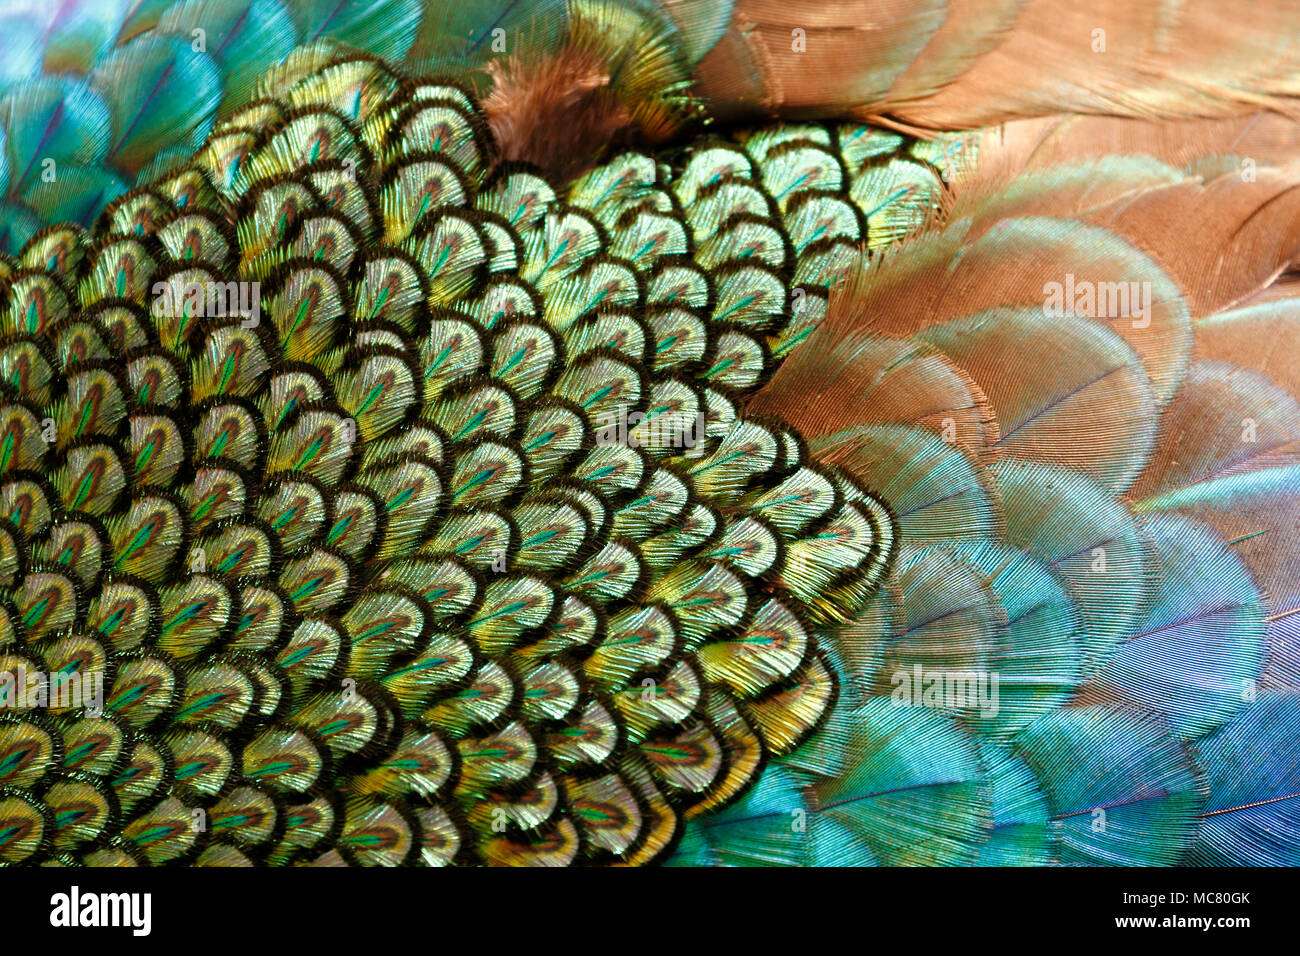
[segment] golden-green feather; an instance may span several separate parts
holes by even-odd
[[[1065,11],[1060,3],[530,0],[522,3],[260,0],[91,5],[68,1],[0,17],[0,546],[0,863],[7,865],[1278,865],[1300,860],[1294,708],[1299,690],[1297,299],[1289,275],[1300,254],[1294,11],[1282,3],[1222,37],[1218,5]]]

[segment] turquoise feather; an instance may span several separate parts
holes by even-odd
[[[1294,866],[1300,857],[1300,818],[1297,813],[1300,790],[1300,761],[1292,728],[1300,717],[1300,698],[1293,693],[1268,692],[1244,706],[1230,722],[1195,746],[1196,751],[1205,768],[1212,794],[1201,814],[1202,826],[1187,859],[1195,865],[1236,866],[1280,865]],[[1263,739],[1276,742],[1261,750]]]
[[[157,33],[174,36],[190,44],[192,48],[201,41],[202,51],[210,55],[222,74],[222,108],[226,113],[236,105],[252,98],[254,86],[268,64],[283,60],[297,45],[300,34],[287,6],[282,0],[251,0],[234,4],[226,0],[188,0],[169,5],[161,15],[154,29]]]
[[[182,142],[196,147],[210,131],[213,114],[221,98],[221,75],[211,58],[180,39],[144,35],[121,48],[98,64],[90,79],[101,90],[111,90],[112,133],[107,159],[117,166],[131,173],[145,166],[160,149]]]
[[[1051,844],[1048,831],[1049,815],[1047,802],[1037,778],[1026,762],[1005,745],[987,740],[980,743],[981,758],[992,786],[993,829],[987,842],[980,847],[977,866],[1040,866],[1052,863]]]
[[[1097,690],[1162,713],[1182,737],[1197,738],[1219,726],[1256,694],[1265,650],[1265,608],[1261,594],[1242,562],[1209,531],[1186,519],[1168,516],[1147,520],[1144,529],[1155,549],[1157,584],[1145,611],[1134,623],[1133,631],[1082,691],[1084,697]]]
[[[1061,863],[1113,865],[1171,865],[1179,862],[1194,842],[1209,790],[1202,771],[1159,719],[1139,712],[1092,706],[1061,709],[1032,724],[1013,741],[1012,750],[1023,758],[1038,780],[1049,809],[1048,831]]]
[[[42,828],[72,798],[115,808],[102,826],[60,827],[52,839],[0,844],[0,862],[802,865],[1293,865],[1300,860],[1295,731],[1300,680],[1300,381],[1294,361],[1300,303],[1282,286],[1251,297],[1287,264],[1294,168],[1261,159],[1258,183],[1241,177],[1238,155],[1199,155],[1172,132],[1140,156],[1060,126],[1019,157],[1022,130],[918,139],[900,130],[1018,20],[1013,4],[972,17],[972,36],[955,37],[940,7],[922,1],[874,31],[843,30],[838,9],[737,0],[148,0],[72,1],[0,13],[0,249],[0,403],[0,651],[5,667],[109,668],[108,718],[0,719],[0,783],[22,821]],[[572,108],[575,128],[604,106],[640,113],[646,139],[553,158],[564,177],[502,158],[523,134],[493,114],[569,43],[594,56],[596,104]],[[1073,278],[1148,282],[1150,318],[1044,310],[1045,282]],[[1143,225],[1204,202],[1208,278]],[[253,288],[252,315],[159,306],[154,283],[179,293],[191,282]],[[251,818],[230,832],[197,835],[178,823],[194,806]],[[817,50],[788,70],[786,17],[801,14]],[[1172,110],[1155,77],[1132,101]],[[1218,208],[1219,192],[1240,196],[1241,222]],[[695,443],[659,434],[680,417]]]
[[[66,166],[89,167],[102,164],[107,157],[111,139],[112,123],[108,107],[102,95],[86,83],[64,78],[43,78],[10,90],[0,101],[0,114],[5,121],[10,177],[5,186],[5,193],[25,194],[49,169],[55,176]],[[60,217],[50,212],[42,212],[47,221],[58,222]],[[48,166],[45,160],[53,160],[54,166]]]

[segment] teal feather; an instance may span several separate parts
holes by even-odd
[[[1000,530],[995,488],[975,462],[959,447],[921,429],[876,424],[818,438],[812,445],[820,458],[864,477],[894,508],[907,543],[911,547],[995,536]]]
[[[401,61],[415,41],[424,7],[420,0],[363,0],[357,3],[340,4],[334,0],[298,0],[289,9],[298,30],[298,43],[307,45],[326,36],[388,60]]]
[[[1132,711],[1093,706],[1061,709],[1032,724],[1013,741],[1012,748],[1033,771],[1048,805],[1050,849],[1055,860],[1065,864],[1118,865],[1170,865],[1179,861],[1194,841],[1209,791],[1205,778],[1184,747],[1158,718]]]
[[[721,865],[742,866],[800,865],[807,857],[806,832],[808,813],[803,790],[797,777],[778,768],[773,768],[740,800],[721,812],[688,824],[671,866]]]
[[[682,34],[682,52],[688,62],[694,65],[724,37],[734,9],[734,0],[680,0],[680,2],[665,5],[665,12],[671,17]]]
[[[1043,561],[1067,582],[1085,623],[1084,671],[1091,671],[1109,654],[1119,640],[1133,632],[1135,622],[1148,598],[1152,572],[1149,562],[1148,545],[1134,517],[1098,483],[1076,472],[1035,462],[1004,460],[990,469],[1000,491],[1008,542]]]
[[[1210,530],[1181,517],[1164,516],[1147,520],[1144,529],[1154,545],[1158,581],[1147,610],[1134,621],[1133,631],[1080,693],[1086,698],[1098,693],[1123,698],[1164,714],[1179,734],[1187,738],[1202,736],[1227,720],[1256,694],[1265,648],[1265,608],[1263,598],[1245,566]]]
[[[987,842],[980,847],[977,866],[1036,866],[1052,863],[1049,847],[1048,825],[1049,816],[1047,803],[1037,780],[1027,764],[1006,746],[989,740],[980,740],[980,754],[992,786],[993,829]]]
[[[182,0],[168,5],[154,28],[158,33],[176,36],[194,47],[201,39],[203,51],[209,53],[221,71],[223,112],[228,112],[237,104],[251,99],[255,83],[267,65],[284,59],[298,43],[300,34],[287,5],[281,0],[244,0],[232,3],[227,0]]]
[[[8,164],[11,174],[6,189],[20,195],[37,182],[48,169],[57,177],[68,167],[89,167],[103,163],[107,156],[111,135],[111,120],[108,106],[103,96],[84,82],[63,78],[43,78],[11,90],[0,101],[0,121],[6,125]],[[64,219],[53,210],[41,210],[47,221],[54,222]],[[47,166],[45,160],[54,160],[54,167]]]
[[[787,38],[751,0],[362,0],[72,0],[0,13],[0,230],[0,367],[0,592],[1,648],[26,665],[81,672],[111,660],[107,720],[0,721],[0,768],[53,813],[79,797],[112,818],[0,849],[1,862],[138,862],[816,865],[1276,864],[1297,862],[1295,693],[1300,684],[1300,593],[1294,299],[1253,299],[1238,274],[1267,244],[1231,249],[1208,282],[1245,304],[1214,316],[1180,261],[1123,228],[1128,203],[1214,186],[1235,157],[1178,166],[1129,155],[1063,163],[967,191],[989,140],[952,134],[924,140],[826,112],[806,79],[836,60],[817,53],[775,93],[754,49],[782,62]],[[590,52],[611,76],[596,92],[637,115],[650,142],[554,159],[581,172],[561,181],[512,161],[495,111],[550,53]],[[1042,313],[1042,269],[1131,275],[1153,286],[1153,323]],[[856,107],[904,87],[925,98],[912,66],[932,36],[948,56],[960,47],[929,9],[842,79]],[[179,292],[190,281],[256,286],[253,315],[159,307],[154,282]],[[919,670],[998,679],[996,709],[896,690]],[[807,23],[815,43],[855,45],[828,7]],[[735,130],[724,121],[761,103],[791,120]],[[200,804],[231,825],[199,837],[180,823]],[[14,769],[3,756],[14,740],[45,755],[39,767]],[[687,120],[707,120],[707,139],[678,136]]]
[[[1300,758],[1292,731],[1300,717],[1300,700],[1294,693],[1262,693],[1219,730],[1197,744],[1195,748],[1209,779],[1212,795],[1202,811],[1200,832],[1187,857],[1192,865],[1221,866],[1295,865],[1300,856]],[[1272,741],[1261,751],[1261,741]]]
[[[43,59],[44,26],[30,12],[21,10],[0,16],[0,90],[7,90],[25,81],[35,78],[40,71]]]
[[[98,59],[104,56],[113,46],[123,19],[133,5],[129,0],[106,0],[102,2],[81,2],[74,0],[51,9],[52,19],[44,52],[44,68],[47,73],[89,72]]]
[[[980,738],[1002,738],[1065,702],[1079,685],[1086,646],[1086,626],[1066,585],[1045,565],[1014,547],[967,543],[955,547],[955,554],[972,564],[985,577],[1006,618],[1006,626],[994,644],[987,669],[999,677],[997,713],[987,715],[979,708],[967,718],[980,727]]]
[[[973,862],[991,822],[991,792],[983,777],[978,755],[970,738],[948,719],[936,713],[894,704],[889,697],[872,698],[852,715],[853,725],[844,769],[839,777],[818,781],[814,786],[816,814],[840,824],[862,842],[883,865],[917,865]]]
[[[22,197],[27,206],[43,219],[56,222],[73,222],[87,227],[93,222],[105,202],[126,192],[127,184],[111,171],[98,166],[80,167],[67,165],[58,168],[56,178],[48,182],[39,178],[28,186]]]
[[[143,168],[161,148],[180,142],[196,147],[207,136],[222,90],[220,71],[207,53],[196,52],[189,43],[178,39],[146,35],[122,47],[98,64],[90,80],[108,99],[112,121],[112,133],[107,159],[130,173]]]
[[[412,68],[421,71],[430,71],[447,64],[478,64],[494,53],[513,53],[524,47],[542,51],[555,50],[566,28],[567,8],[563,0],[538,0],[524,4],[513,0],[488,0],[473,4],[447,4],[428,10],[410,54]]]
[[[0,203],[0,239],[10,248],[23,248],[40,227],[41,221],[33,211],[23,206],[10,203]]]

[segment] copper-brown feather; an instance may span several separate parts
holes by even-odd
[[[1226,357],[1262,371],[1279,364],[1274,352],[1230,344],[1231,330],[1212,325],[1193,347],[1192,324],[1225,309],[1278,298],[1266,290],[1300,255],[1300,165],[1264,165],[1300,137],[1300,125],[1276,116],[1170,125],[1095,118],[1013,123],[984,137],[977,170],[958,178],[944,224],[876,257],[833,296],[829,315],[805,348],[792,356],[750,404],[751,412],[784,417],[812,437],[871,422],[909,423],[938,433],[946,420],[958,441],[980,457],[999,454],[1015,424],[977,412],[1000,404],[971,363],[955,359],[926,340],[926,329],[989,310],[1041,309],[1045,285],[1073,272],[1079,281],[1119,283],[1164,273],[1172,283],[1169,296],[1155,295],[1148,324],[1102,318],[1140,358],[1158,408],[1167,404],[1195,357]],[[1030,377],[1055,346],[1044,338],[998,354],[999,374],[1010,383]],[[1100,434],[1092,445],[1080,440],[1057,451],[1085,465],[1107,442]],[[1235,160],[1216,159],[1243,146],[1259,153],[1261,165],[1243,177]],[[1106,155],[1119,143],[1149,153]],[[951,384],[968,375],[976,387],[953,391]],[[1162,164],[1157,157],[1187,164],[1180,168]],[[908,388],[880,387],[908,381]]]
[[[1064,0],[861,0],[839,3],[802,4],[781,0],[736,0],[729,31],[698,65],[700,89],[718,116],[740,116],[758,111],[798,116],[853,109],[863,117],[888,117],[916,127],[935,129],[975,128],[1017,118],[1069,112],[1141,117],[1220,117],[1270,109],[1295,114],[1300,93],[1300,64],[1293,38],[1300,29],[1300,9],[1290,0],[1268,0],[1247,10],[1232,0],[1187,4],[1147,4],[1110,0],[1083,5]]]

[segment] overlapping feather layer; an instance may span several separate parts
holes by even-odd
[[[402,79],[377,62],[312,47],[296,52],[264,82],[265,95],[219,124],[193,160],[114,200],[89,234],[73,223],[41,229],[3,269],[2,385],[0,671],[104,682],[103,714],[87,713],[84,701],[20,701],[0,716],[1,855],[6,862],[166,863],[642,863],[661,857],[680,837],[685,820],[732,802],[776,755],[791,753],[825,717],[838,689],[818,633],[864,609],[895,551],[894,520],[882,500],[837,469],[816,464],[793,429],[741,414],[739,405],[810,332],[862,241],[885,243],[934,215],[942,183],[930,158],[945,149],[858,125],[758,128],[732,140],[705,140],[659,157],[627,152],[559,190],[533,169],[491,164],[492,148],[472,97],[451,82]]]

